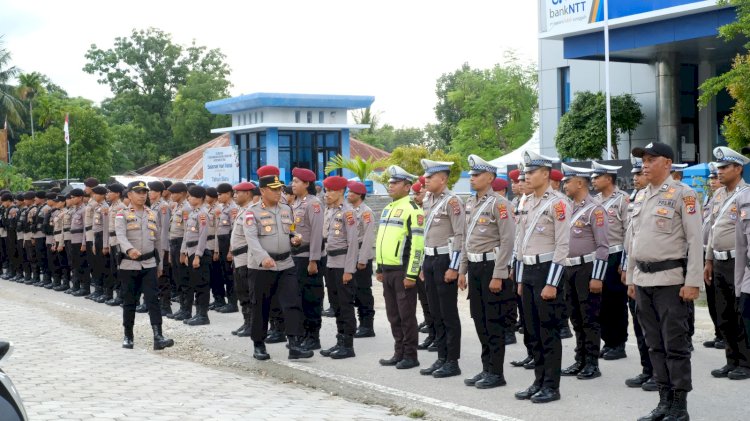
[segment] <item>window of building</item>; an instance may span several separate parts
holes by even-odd
[[[300,123],[301,121],[301,113],[298,109],[296,112],[295,110],[295,123]]]
[[[559,89],[560,97],[560,108],[561,116],[568,112],[570,105],[571,101],[570,78],[570,67],[564,67],[559,69],[559,75],[560,85]]]
[[[336,121],[336,113],[335,111],[331,111],[330,114],[330,122],[333,123]]]
[[[319,111],[318,118],[320,124],[324,123],[324,113],[323,111]]]
[[[312,123],[312,111],[307,111],[306,115],[307,117],[307,123],[310,124]]]
[[[263,123],[264,119],[264,113],[262,110],[260,113],[260,122]]]

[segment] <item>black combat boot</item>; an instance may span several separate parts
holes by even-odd
[[[82,281],[79,286],[79,289],[75,292],[70,295],[72,295],[76,297],[87,296],[91,294],[90,288],[90,284],[86,281]]]
[[[129,349],[133,349],[134,345],[134,341],[133,326],[125,326],[124,329],[124,337],[122,345],[123,348]]]
[[[267,337],[266,335],[265,343],[269,344],[286,342],[286,337],[283,332],[282,332],[278,330],[274,327],[267,332]]]
[[[343,346],[343,336],[342,334],[338,334],[336,335],[337,341],[336,345],[335,345],[330,348],[321,350],[320,354],[325,357],[328,357],[335,351],[339,348]]]
[[[417,347],[418,350],[427,350],[433,343],[435,338],[433,334],[429,334],[422,343],[418,344]]]
[[[349,358],[357,356],[356,355],[353,348],[353,335],[342,335],[342,346],[332,352],[329,356],[333,359],[342,359]]]
[[[62,275],[60,279],[60,284],[53,288],[54,291],[62,292],[67,291],[70,287],[70,283],[69,279],[66,275]]]
[[[172,318],[168,316],[173,316],[173,314],[171,308],[171,301],[168,299],[161,299],[160,308],[162,317],[165,317]]]
[[[576,359],[576,360],[573,364],[566,368],[561,371],[561,375],[564,376],[577,376],[581,371],[584,367],[584,363],[581,358],[581,360]]]
[[[213,302],[209,304],[208,309],[211,310],[215,310],[225,305],[226,305],[225,297],[223,296],[216,296]]]
[[[638,421],[661,421],[669,413],[674,397],[674,393],[672,389],[667,386],[659,385],[659,402],[656,408],[654,409],[647,415],[638,419]]]
[[[239,311],[237,299],[235,293],[230,293],[227,301],[226,305],[221,306],[216,308],[217,312],[226,314],[231,313],[235,313]]]
[[[288,342],[288,346],[289,350],[288,359],[310,358],[314,355],[313,351],[304,347],[301,342],[301,337],[294,336],[290,336]]]
[[[145,299],[143,302],[138,304],[136,307],[135,312],[138,313],[147,313],[148,311],[148,307],[145,301]]]
[[[302,344],[305,349],[312,350],[316,350],[321,349],[321,344],[319,338],[319,332],[310,332],[305,338]]]
[[[53,274],[50,278],[51,282],[49,284],[45,284],[43,288],[49,289],[53,289],[60,285],[60,280],[58,276],[54,275]]]
[[[270,357],[266,350],[265,343],[261,341],[257,341],[256,343],[254,340],[254,348],[253,357],[258,360],[268,360]]]
[[[439,368],[432,373],[433,378],[443,378],[461,375],[461,371],[457,360],[446,360],[446,362]]]
[[[154,350],[161,350],[170,347],[174,346],[174,340],[172,339],[165,338],[162,333],[162,325],[152,325],[152,328],[154,336]]]
[[[192,326],[207,325],[211,323],[208,317],[208,306],[199,306],[196,311],[196,316],[190,319],[184,320],[183,323]]]
[[[598,364],[598,358],[588,357],[586,359],[586,363],[577,375],[577,379],[584,380],[593,379],[601,376]]]
[[[674,390],[673,393],[673,399],[667,415],[663,419],[663,421],[689,421],[690,419],[687,409],[687,396],[688,392],[681,390]]]
[[[363,338],[374,337],[376,336],[373,327],[373,320],[370,318],[360,320],[360,324],[354,336],[356,338]]]

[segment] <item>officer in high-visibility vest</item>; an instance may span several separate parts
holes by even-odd
[[[383,283],[383,292],[387,315],[395,341],[393,357],[386,359],[380,359],[380,364],[386,366],[395,366],[399,369],[406,369],[418,366],[417,351],[418,335],[416,313],[417,290],[416,285],[424,250],[424,212],[408,197],[411,186],[416,177],[397,166],[388,167],[389,181],[389,194],[394,200],[382,211],[376,242],[377,280]]]

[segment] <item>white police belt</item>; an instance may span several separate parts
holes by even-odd
[[[609,247],[609,254],[613,254],[618,253],[623,251],[624,249],[623,245],[615,245]]]
[[[586,263],[593,262],[595,258],[595,254],[591,253],[583,256],[568,258],[564,259],[564,266],[577,266]]]
[[[547,253],[536,255],[524,255],[522,260],[523,260],[524,265],[534,265],[553,261],[554,252]]]
[[[450,247],[448,246],[445,246],[441,247],[424,247],[425,255],[429,256],[433,256],[449,254],[450,252]]]
[[[715,260],[724,261],[732,259],[734,259],[736,255],[734,250],[729,250],[727,251],[713,251],[713,255]]]
[[[494,261],[496,256],[494,252],[480,253],[467,253],[467,258],[469,262],[480,263],[486,261]]]

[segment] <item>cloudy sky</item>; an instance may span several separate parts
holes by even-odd
[[[188,45],[191,41],[224,51],[232,71],[232,95],[256,92],[363,94],[377,97],[373,108],[381,113],[381,120],[396,126],[421,126],[434,121],[435,81],[441,74],[455,70],[465,62],[474,67],[489,67],[501,61],[504,50],[514,49],[523,60],[536,62],[537,56],[537,1],[460,0],[444,1],[391,0],[365,1],[358,0],[176,1],[161,0],[116,2],[98,1],[0,0],[0,34],[4,34],[5,47],[12,52],[13,63],[24,72],[38,71],[47,75],[71,94],[99,101],[111,95],[107,86],[96,84],[96,77],[82,71],[85,61],[84,55],[91,44],[108,49],[116,36],[128,36],[133,28],[155,27],[171,33],[175,42]]]

